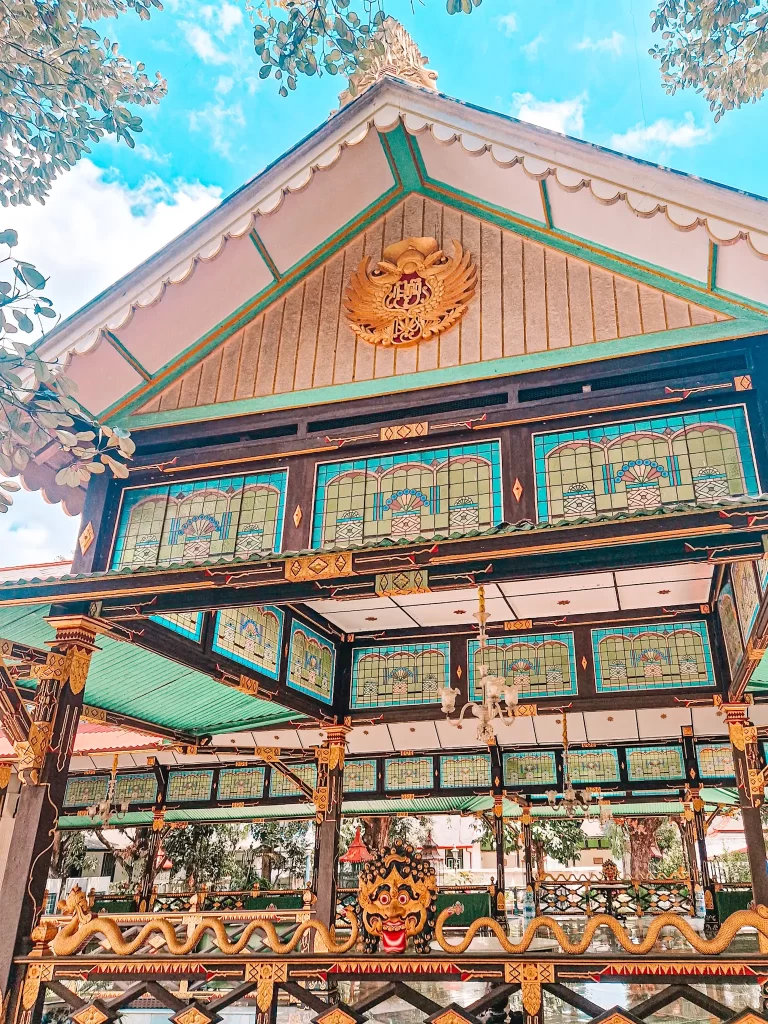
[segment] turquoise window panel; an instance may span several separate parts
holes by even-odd
[[[463,788],[490,787],[492,783],[492,773],[490,755],[483,753],[464,755],[445,755],[440,757],[440,783],[443,788]]]
[[[368,792],[374,792],[377,787],[377,763],[375,759],[347,761],[344,768],[343,789],[345,793]]]
[[[273,767],[270,780],[269,795],[273,798],[303,796],[302,790],[296,784]],[[317,788],[317,768],[316,764],[291,765],[291,771],[313,790]]]
[[[760,594],[756,576],[752,562],[733,562],[730,570],[732,587],[739,621],[745,644],[750,636],[760,605]]]
[[[336,649],[334,644],[302,622],[294,620],[291,625],[287,678],[286,683],[288,687],[314,697],[328,704],[332,703],[333,697]]]
[[[142,773],[138,774],[118,774],[116,778],[114,799],[117,804],[126,802],[139,804],[144,803],[154,803],[157,797],[157,781],[154,774]]]
[[[655,781],[677,781],[685,779],[685,770],[682,749],[676,746],[665,746],[661,747],[626,747],[627,771],[630,782]]]
[[[103,776],[92,776],[70,777],[67,782],[63,804],[67,807],[84,807],[93,806],[105,800],[108,793],[109,777]]]
[[[265,771],[262,767],[249,767],[247,768],[229,768],[220,770],[217,791],[218,799],[235,801],[255,799],[261,799],[264,795]]]
[[[280,608],[272,606],[249,606],[241,608],[225,608],[216,613],[212,650],[274,679],[278,679],[284,622],[284,613]]]
[[[434,771],[432,757],[408,757],[406,758],[386,758],[385,763],[385,790],[390,791],[404,791],[432,789],[434,784]]]
[[[757,567],[761,591],[764,595],[768,587],[768,556],[764,556],[756,562]]]
[[[717,778],[733,778],[735,773],[732,750],[730,743],[713,743],[697,742],[696,747],[696,755],[700,775],[704,778],[710,779]]]
[[[572,783],[587,785],[603,783],[612,783],[620,781],[620,767],[617,749],[591,749],[589,750],[569,750],[568,757],[568,764],[569,776]]]
[[[678,415],[642,419],[533,435],[538,520],[551,522],[594,517],[604,513],[649,511],[682,501],[703,505],[734,497],[761,493],[745,406],[741,405]]]
[[[529,785],[536,786],[557,784],[557,768],[554,752],[548,751],[505,752],[503,759],[504,785],[519,786]]]
[[[213,782],[213,770],[202,770],[200,771],[174,771],[170,773],[167,790],[167,803],[173,803],[196,802],[210,799]]]
[[[467,643],[470,699],[481,700],[478,666],[483,662],[489,667],[488,675],[503,676],[509,683],[518,685],[520,698],[540,698],[573,695],[577,694],[577,683],[574,636],[571,632],[516,634],[489,638],[485,650],[481,653],[479,641],[471,640]]]
[[[357,648],[353,652],[351,707],[355,709],[440,703],[440,690],[450,685],[450,645],[442,641],[429,644],[401,644]]]
[[[312,537],[312,548],[331,547],[344,548],[384,538],[404,539],[466,533],[491,527],[503,520],[500,441],[494,440],[482,443],[422,450],[321,464],[317,468]]]
[[[731,582],[727,582],[722,587],[718,596],[717,603],[718,615],[725,645],[727,658],[732,676],[743,653],[743,644]]]
[[[716,686],[710,645],[706,623],[702,621],[679,622],[621,626],[592,629],[592,642],[597,692],[622,692],[640,690]]]
[[[164,615],[153,615],[148,618],[176,633],[199,643],[202,635],[203,617],[203,612],[194,612],[190,613],[175,613]]]
[[[170,565],[176,563],[200,563],[219,558],[249,558],[280,549],[282,538],[287,470],[276,470],[242,476],[199,480],[124,490],[111,568],[115,569]]]

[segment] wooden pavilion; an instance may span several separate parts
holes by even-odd
[[[384,57],[375,56],[339,111],[192,228],[61,324],[39,346],[78,382],[80,400],[94,414],[130,431],[138,447],[129,481],[93,478],[86,490],[68,491],[54,481],[67,456],[53,449],[23,471],[25,483],[83,519],[71,573],[0,583],[0,717],[21,783],[14,837],[0,893],[7,927],[0,933],[0,988],[6,1021],[38,1021],[46,991],[63,1001],[76,1024],[104,1024],[147,991],[169,1009],[175,1024],[211,1024],[236,1000],[254,999],[261,1021],[275,1020],[280,992],[310,1008],[321,1024],[350,1024],[396,993],[440,1024],[470,1024],[504,1012],[521,989],[527,1024],[541,1022],[543,990],[596,1019],[635,1023],[682,996],[723,1020],[765,1020],[758,1011],[737,1013],[690,984],[702,978],[760,985],[768,977],[768,872],[760,811],[764,799],[763,727],[768,726],[768,209],[765,200],[562,136],[441,95],[420,51],[397,23],[387,23]],[[498,872],[497,920],[475,923],[461,942],[442,931],[450,909],[436,923],[434,955],[423,945],[401,956],[355,951],[359,923],[349,922],[352,938],[334,937],[341,814],[446,812],[489,814],[498,839],[506,817],[518,816],[525,837],[536,815],[571,811],[575,806],[676,811],[687,821],[691,888],[701,887],[707,911],[706,939],[679,915],[661,914],[640,946],[607,914],[590,918],[583,941],[555,932],[555,952],[505,936],[503,855]],[[257,907],[93,915],[77,898],[60,918],[40,919],[53,828],[87,828],[109,789],[110,766],[70,764],[78,718],[146,731],[167,741],[142,763],[121,763],[117,778],[125,825],[311,815],[316,821],[316,850],[311,894],[296,915],[298,930],[285,944]],[[750,856],[755,909],[719,922],[704,846],[708,792],[731,788],[737,792]],[[568,985],[580,979],[664,978],[666,987],[632,1008],[607,1012]],[[440,1005],[412,986],[428,974],[432,980],[481,980],[487,987],[470,1005]],[[374,992],[352,1006],[329,983],[383,975]],[[658,928],[671,923],[687,943],[679,956],[657,946]],[[757,927],[755,952],[729,952],[740,927]],[[80,984],[95,979],[133,982],[106,998]],[[473,949],[476,925],[498,935],[498,950]],[[609,927],[615,952],[591,952],[595,929]]]

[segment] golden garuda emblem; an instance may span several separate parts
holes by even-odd
[[[477,281],[477,271],[471,260],[471,254],[463,250],[458,241],[453,241],[454,256],[450,258],[440,249],[436,240],[428,237],[412,237],[386,247],[379,262],[370,270],[371,257],[365,257],[352,277],[345,296],[344,305],[348,321],[355,334],[362,340],[375,345],[402,347],[428,340],[453,326],[460,320],[474,294]]]

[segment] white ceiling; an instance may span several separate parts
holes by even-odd
[[[713,567],[705,563],[678,563],[673,565],[609,572],[602,572],[485,584],[486,604],[490,623],[511,619],[537,619],[632,610],[700,605],[708,603]],[[476,587],[459,588],[395,597],[374,597],[343,599],[329,599],[307,602],[308,606],[347,633],[377,633],[382,630],[451,625],[475,625],[474,613],[477,609]]]

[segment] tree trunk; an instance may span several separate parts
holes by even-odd
[[[623,820],[628,833],[630,846],[630,869],[632,878],[638,880],[644,880],[651,877],[650,868],[651,855],[655,842],[656,832],[665,819],[655,817],[645,817],[641,818],[627,818]]]
[[[537,880],[541,880],[544,876],[546,872],[546,864],[545,866],[546,854],[544,844],[540,841],[532,840],[532,848],[536,869],[536,876]]]
[[[364,817],[361,819],[363,828],[362,835],[363,841],[370,852],[380,852],[386,849],[388,844],[391,821],[391,817],[378,816],[374,817]]]

